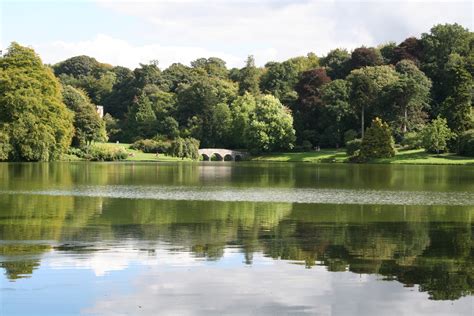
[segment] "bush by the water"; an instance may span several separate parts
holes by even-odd
[[[362,143],[362,139],[355,139],[348,141],[346,144],[346,152],[348,156],[353,156],[355,155],[358,150],[359,152]]]
[[[422,138],[420,134],[416,132],[407,132],[404,136],[401,142],[401,145],[406,149],[415,149],[422,148]]]
[[[74,155],[78,157],[86,160],[95,161],[114,161],[123,160],[127,159],[128,155],[127,151],[120,147],[116,147],[105,145],[96,144],[82,148],[83,149],[77,148],[69,148],[68,154]]]
[[[362,140],[360,151],[360,160],[365,161],[372,159],[379,158],[389,158],[395,156],[395,150],[394,141],[389,127],[387,123],[383,122],[380,118],[375,118],[372,122],[371,126],[367,129],[364,136]]]
[[[145,153],[166,153],[168,152],[171,145],[172,144],[168,141],[159,140],[147,139],[143,139],[135,142],[130,146],[131,149],[140,150],[144,152]]]
[[[187,158],[195,160],[199,160],[199,152],[198,152],[200,144],[198,140],[190,137],[188,138],[183,138],[179,137],[172,141],[168,151],[168,153],[170,156],[182,158],[182,159]]]
[[[344,134],[344,143],[346,144],[350,141],[355,140],[357,138],[358,134],[355,130],[351,129],[348,129]]]
[[[446,119],[439,116],[434,120],[430,124],[426,125],[422,132],[422,142],[423,148],[427,151],[431,153],[438,153],[446,151],[448,148],[448,141],[454,137],[454,134],[448,126]]]
[[[9,142],[10,139],[7,133],[0,131],[0,161],[4,161],[8,159],[9,155],[10,152],[12,148]]]
[[[473,157],[474,155],[474,129],[469,130],[462,133],[459,139],[459,154],[465,156],[469,156]]]
[[[310,141],[304,140],[302,143],[301,147],[303,151],[308,152],[312,150],[313,146],[311,142]]]

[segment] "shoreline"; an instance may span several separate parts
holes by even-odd
[[[426,152],[422,149],[408,150],[399,150],[394,157],[377,159],[362,163],[354,163],[350,162],[344,148],[340,149],[321,149],[320,151],[300,152],[290,152],[268,153],[254,156],[247,160],[241,161],[246,163],[253,162],[273,162],[278,163],[285,162],[319,164],[380,164],[415,165],[458,165],[465,166],[474,165],[474,157],[465,157],[449,153],[439,154],[431,154]],[[108,161],[109,162],[145,162],[149,163],[166,162],[194,162],[190,159],[183,159],[162,154],[157,157],[155,153],[146,153],[136,150],[130,149],[128,144],[118,144],[108,143],[109,146],[116,146],[125,149],[130,155],[126,160]],[[79,162],[77,161],[89,162],[88,161],[73,155],[65,155],[57,162]],[[100,161],[89,161],[92,162],[102,162]]]
[[[399,150],[393,158],[381,158],[362,163],[364,164],[388,164],[411,165],[474,165],[474,157],[466,157],[448,153],[440,154],[432,154],[428,153],[422,149],[417,149],[413,150]],[[349,156],[346,154],[345,149],[322,149],[321,151],[315,152],[305,152],[295,153],[289,152],[265,154],[251,158],[254,161],[292,162],[321,163],[337,163],[360,164],[348,162]]]

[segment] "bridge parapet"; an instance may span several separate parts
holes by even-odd
[[[246,152],[233,150],[216,148],[202,148],[204,149],[199,149],[199,155],[202,156],[203,160],[206,161],[210,161],[212,156],[216,156],[218,160],[223,161],[236,161],[241,160],[249,156],[250,155]]]

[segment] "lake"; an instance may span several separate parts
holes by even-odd
[[[474,166],[429,166],[224,162],[180,163],[69,163],[0,163],[0,315],[195,315],[249,314],[386,315],[472,315],[474,279],[473,232],[474,206]]]

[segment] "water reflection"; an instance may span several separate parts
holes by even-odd
[[[0,277],[0,304],[7,314],[50,314],[58,304],[48,297],[62,296],[66,307],[57,314],[85,313],[100,314],[154,314],[158,309],[165,314],[199,313],[204,314],[265,314],[294,313],[349,314],[355,310],[364,314],[379,314],[382,307],[396,314],[471,314],[474,269],[472,217],[474,213],[472,197],[465,194],[474,187],[466,177],[472,175],[472,169],[393,169],[382,177],[370,176],[373,190],[390,191],[403,197],[403,192],[426,192],[439,198],[423,205],[408,203],[398,196],[393,203],[360,203],[354,200],[342,204],[335,193],[333,203],[290,203],[285,199],[270,199],[282,192],[315,192],[322,189],[334,192],[356,190],[367,181],[360,168],[325,169],[291,165],[287,169],[278,164],[265,167],[220,165],[73,164],[70,169],[64,164],[0,165],[0,266],[5,274]],[[183,191],[201,187],[206,192],[216,190],[224,195],[224,199],[155,199],[137,195],[128,198],[122,194],[131,187],[154,192],[163,186]],[[121,198],[70,194],[86,186],[99,192],[109,184]],[[250,201],[238,197],[246,185],[255,188],[258,193],[268,190],[268,201]],[[44,310],[35,310],[19,303],[25,299],[40,300]],[[450,197],[464,197],[464,202],[451,203]],[[64,194],[37,194],[63,189]],[[402,182],[405,175],[416,183]],[[367,171],[383,171],[377,166]],[[445,181],[434,181],[440,176]],[[416,171],[423,174],[408,175]]]
[[[474,211],[471,207],[381,206],[362,205],[358,206],[342,205],[271,203],[237,203],[209,201],[166,201],[69,197],[67,202],[63,196],[18,196],[2,199],[2,215],[0,228],[2,265],[9,279],[14,280],[32,273],[44,253],[50,253],[80,265],[97,257],[112,258],[110,268],[99,267],[97,276],[116,269],[130,260],[130,254],[137,263],[165,250],[208,260],[220,260],[228,249],[238,249],[243,255],[245,264],[252,265],[255,253],[277,260],[288,260],[307,268],[322,265],[329,271],[349,271],[359,274],[378,274],[389,280],[397,280],[409,287],[419,283],[421,291],[427,291],[433,300],[457,299],[472,292],[472,227],[471,216]],[[44,207],[40,205],[58,205],[58,210]]]

